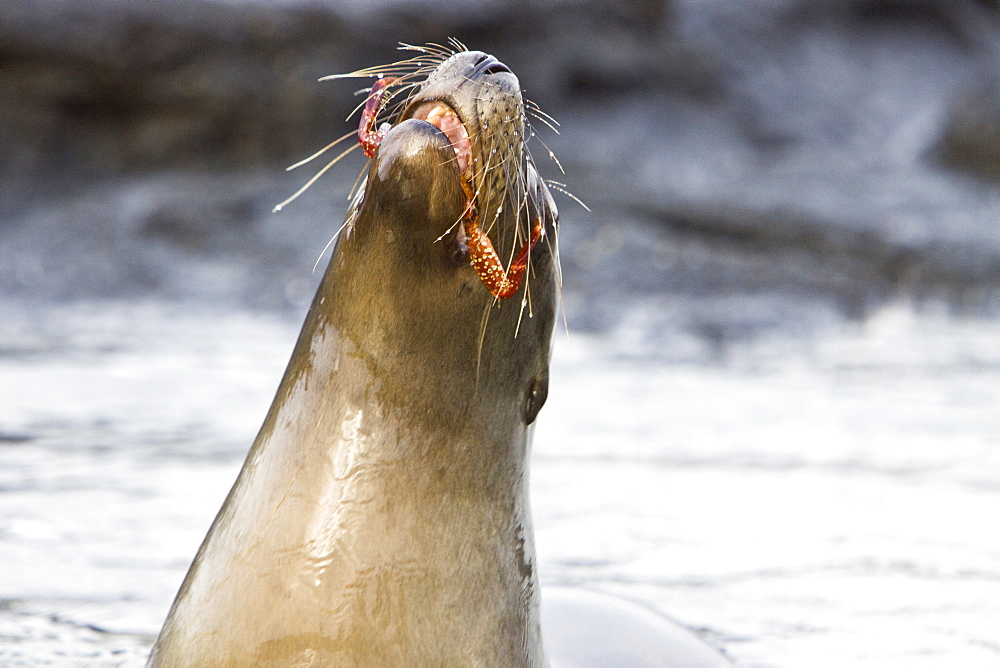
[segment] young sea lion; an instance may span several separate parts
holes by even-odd
[[[555,317],[555,207],[524,146],[527,129],[517,78],[495,58],[479,52],[463,51],[428,59],[434,67],[378,143],[362,194],[355,200],[269,413],[235,484],[194,560],[150,656],[150,665],[538,665],[543,663],[527,476],[531,425],[547,395],[550,341]],[[541,225],[540,241],[531,248],[517,299],[498,300],[471,265],[466,225],[471,192],[481,226],[494,241],[498,258],[513,258],[536,222]],[[468,141],[455,142],[457,118]]]
[[[194,560],[149,658],[154,666],[341,665],[378,666],[544,666],[527,470],[532,425],[547,396],[549,358],[557,295],[556,208],[524,145],[529,134],[518,80],[502,62],[454,43],[459,52],[430,49],[404,63],[354,74],[402,75],[374,85],[361,124],[360,141],[372,159],[364,187],[354,201],[267,418],[228,497]],[[560,592],[547,612],[556,615],[548,629],[562,665],[725,665],[723,658],[684,630],[634,605],[581,592]],[[411,92],[394,114],[395,125],[376,125],[389,86]]]

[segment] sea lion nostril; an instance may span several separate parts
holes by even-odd
[[[485,54],[476,59],[473,66],[475,70],[482,74],[513,73],[506,65],[499,61],[493,56]]]
[[[485,74],[511,73],[511,70],[504,64],[499,62],[495,62],[486,68],[483,72]]]

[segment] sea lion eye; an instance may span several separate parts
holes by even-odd
[[[544,371],[535,378],[530,383],[526,394],[524,408],[524,419],[526,426],[533,423],[547,398],[549,381],[548,374],[548,367]]]

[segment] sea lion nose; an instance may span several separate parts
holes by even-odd
[[[477,61],[475,65],[475,73],[480,74],[487,74],[512,73],[512,71],[504,64],[491,55],[483,54]]]

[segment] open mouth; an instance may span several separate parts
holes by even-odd
[[[470,168],[472,155],[470,139],[465,127],[456,113],[449,105],[437,100],[432,100],[418,104],[411,117],[418,120],[423,120],[435,126],[445,135],[455,152],[457,165],[463,179],[468,182],[472,180],[472,172]]]

